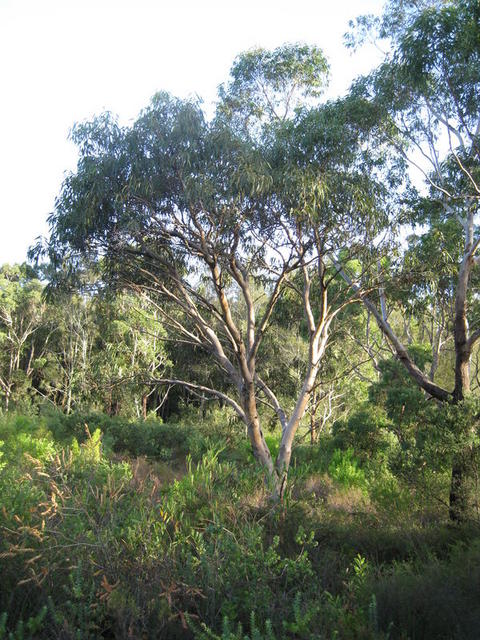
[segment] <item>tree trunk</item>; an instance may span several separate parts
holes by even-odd
[[[455,385],[453,395],[454,405],[461,402],[470,394],[470,362],[471,350],[468,339],[467,304],[467,291],[472,259],[465,255],[460,271],[455,303],[454,339],[455,343]],[[471,490],[469,486],[472,473],[472,449],[468,447],[462,451],[456,453],[453,458],[449,502],[449,514],[451,521],[460,522],[467,520],[471,501]]]
[[[245,386],[243,402],[243,406],[247,420],[247,432],[252,448],[254,458],[267,469],[270,476],[273,477],[274,473],[274,467],[271,454],[262,432],[259,419],[255,395],[255,388],[253,382],[248,382]]]
[[[319,367],[319,363],[324,351],[326,340],[326,334],[319,349],[315,351],[313,361],[318,363],[311,367],[303,385],[293,412],[282,434],[282,440],[278,455],[275,463],[276,477],[275,497],[282,500],[285,492],[289,467],[291,458],[293,441],[300,422],[303,417],[314,386]]]
[[[72,395],[72,389],[70,385],[69,386],[67,396],[66,410],[66,414],[69,415],[71,413]]]
[[[318,421],[316,416],[318,407],[318,394],[315,389],[312,394],[311,402],[310,417],[310,443],[312,446],[317,443],[318,437]]]
[[[468,455],[469,451],[464,451],[456,454],[452,467],[449,501],[449,517],[454,522],[460,523],[466,520],[470,504],[468,482],[471,470],[468,464]]]

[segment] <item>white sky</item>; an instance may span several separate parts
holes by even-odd
[[[378,63],[381,55],[372,48],[353,55],[343,47],[343,34],[348,30],[348,21],[360,14],[380,12],[383,0],[180,0],[167,2],[163,0],[0,0],[0,263],[25,261],[27,249],[38,235],[47,233],[46,217],[52,209],[66,171],[75,169],[76,149],[67,139],[72,124],[106,110],[118,114],[123,124],[132,120],[158,90],[166,90],[178,96],[199,95],[208,103],[215,99],[217,85],[227,80],[232,61],[241,52],[254,46],[273,48],[287,42],[304,42],[321,46],[331,65],[330,96],[342,94],[355,76]]]

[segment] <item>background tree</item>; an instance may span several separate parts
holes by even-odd
[[[91,383],[96,389],[106,413],[116,416],[120,411],[125,415],[132,414],[145,419],[149,410],[156,414],[163,404],[164,397],[152,380],[164,375],[170,364],[163,341],[164,333],[156,308],[143,295],[123,294],[111,299],[99,299],[95,301],[94,308],[98,331],[92,365],[93,378]]]
[[[7,412],[12,400],[19,400],[27,394],[32,385],[32,380],[38,358],[42,355],[41,346],[35,338],[44,320],[43,316],[44,306],[41,299],[42,287],[33,269],[24,264],[14,266],[4,265],[0,270],[0,391],[3,396],[4,407]]]
[[[366,97],[378,110],[382,124],[378,130],[380,137],[424,177],[428,189],[418,198],[411,221],[433,227],[447,224],[462,236],[462,249],[457,259],[454,289],[454,314],[452,328],[455,357],[453,389],[445,388],[433,382],[432,377],[418,368],[381,309],[369,297],[365,303],[392,344],[398,357],[422,389],[441,402],[462,402],[470,393],[470,362],[474,346],[480,336],[475,315],[468,320],[471,277],[477,263],[476,255],[480,241],[475,221],[480,194],[479,182],[480,78],[480,27],[478,2],[467,1],[388,4],[382,20],[377,25],[380,36],[391,38],[392,52],[383,65],[371,76],[357,83],[353,93]],[[461,487],[466,471],[466,458],[470,456],[466,452],[453,463],[451,502],[452,517],[457,518],[467,509]]]

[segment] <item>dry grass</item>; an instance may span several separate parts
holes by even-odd
[[[185,473],[185,469],[174,469],[166,463],[158,462],[152,462],[144,456],[140,456],[129,461],[132,471],[132,477],[131,484],[137,491],[142,492],[145,490],[145,485],[149,486],[150,495],[152,499],[157,499],[161,488],[181,478]]]
[[[342,512],[349,515],[355,515],[367,513],[374,513],[374,509],[369,499],[362,490],[356,487],[345,488],[343,487],[335,487],[333,491],[329,494],[327,502],[328,508],[334,511]]]
[[[324,503],[328,501],[330,495],[334,489],[334,484],[331,478],[326,474],[313,474],[307,478],[303,490],[306,494],[311,496]]]

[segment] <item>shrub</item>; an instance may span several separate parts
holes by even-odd
[[[359,468],[357,460],[355,459],[353,449],[350,448],[345,451],[337,449],[334,452],[330,463],[328,469],[330,476],[344,487],[351,487],[366,488],[366,479],[364,471]]]
[[[371,404],[366,403],[361,408],[350,415],[348,419],[335,422],[333,426],[332,433],[336,447],[343,450],[354,448],[357,456],[365,461],[370,461],[378,457],[382,459],[386,458],[394,443],[390,433],[391,423],[383,409]]]
[[[421,638],[425,640],[473,640],[478,638],[480,615],[480,544],[478,540],[468,547],[462,544],[454,547],[449,557],[443,561],[433,557],[420,563],[409,562],[396,565],[373,585],[378,605],[378,617],[380,628],[389,629],[392,638]]]

